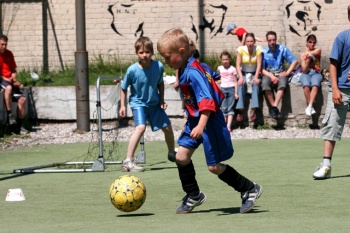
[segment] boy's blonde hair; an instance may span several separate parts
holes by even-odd
[[[172,52],[178,52],[179,48],[183,48],[187,51],[189,52],[189,40],[187,36],[181,29],[177,28],[173,28],[166,31],[160,38],[157,44],[157,50],[161,53],[166,49],[170,50]]]
[[[137,39],[134,45],[135,49],[135,53],[137,53],[140,49],[144,47],[145,48],[151,51],[153,55],[154,51],[153,46],[153,44],[151,40],[147,37],[141,37]]]

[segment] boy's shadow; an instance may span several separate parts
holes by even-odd
[[[215,209],[201,210],[190,212],[193,213],[200,213],[217,212],[223,212],[217,215],[226,215],[237,214],[241,214],[240,211],[240,207],[230,207],[228,208],[219,208]],[[255,214],[265,212],[269,212],[265,210],[257,210],[254,208],[248,213],[246,214]],[[254,206],[257,207],[259,206]]]

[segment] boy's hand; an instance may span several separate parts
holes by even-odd
[[[332,98],[333,102],[335,105],[339,105],[343,103],[342,98],[342,94],[339,89],[334,89],[336,90],[332,90]]]
[[[195,128],[194,127],[190,134],[191,138],[196,139],[194,140],[199,139],[203,136],[202,135],[204,130],[204,128],[197,125]]]
[[[160,104],[160,107],[164,110],[166,110],[168,105],[164,102]]]
[[[120,118],[121,116],[122,118],[126,116],[126,110],[125,106],[120,106],[119,114]]]

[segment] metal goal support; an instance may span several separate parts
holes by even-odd
[[[99,76],[97,80],[96,88],[97,94],[97,103],[96,103],[98,118],[98,135],[99,153],[98,158],[94,161],[69,162],[61,162],[24,168],[14,169],[12,173],[66,173],[89,172],[103,172],[105,169],[105,165],[122,164],[124,161],[105,161],[103,154],[103,143],[102,120],[101,106],[100,85],[101,80],[114,80],[117,84],[119,89],[120,82],[122,78],[121,77],[117,77]],[[144,148],[144,134],[140,141],[141,151],[137,155],[135,160],[139,163],[145,163],[146,159],[146,154]],[[65,165],[91,165],[91,168],[71,169],[43,169],[46,168],[62,166]],[[116,98],[120,98],[117,95]]]

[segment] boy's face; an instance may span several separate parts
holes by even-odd
[[[172,51],[168,50],[170,49],[165,49],[161,51],[160,52],[161,56],[164,57],[165,61],[170,67],[174,69],[178,69],[181,68],[182,65],[184,60],[184,51],[186,51],[182,48],[180,48],[178,52]]]
[[[136,54],[139,59],[140,64],[148,64],[151,60],[152,55],[153,55],[152,51],[148,49],[144,46],[142,47],[138,50]]]

